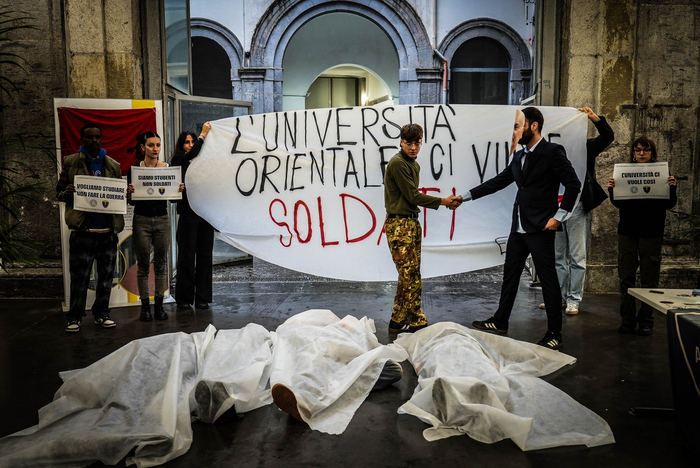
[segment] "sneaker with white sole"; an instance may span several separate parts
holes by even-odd
[[[100,317],[95,317],[95,324],[104,328],[111,328],[116,326],[116,323],[111,319],[109,315],[104,315]]]
[[[507,325],[498,324],[493,317],[483,321],[476,321],[472,322],[472,326],[476,328],[481,330],[493,332],[504,335],[508,333]]]
[[[537,344],[541,346],[546,347],[553,350],[558,350],[563,347],[563,341],[561,333],[556,333],[549,331],[547,331],[541,340]]]
[[[568,315],[575,315],[579,313],[579,308],[578,304],[574,303],[567,303],[565,313]]]
[[[427,323],[423,325],[415,325],[403,324],[390,320],[388,329],[389,333],[413,333],[417,331],[427,327]]]
[[[544,310],[546,307],[545,303],[544,302],[539,304],[539,308]],[[567,303],[563,301],[562,306],[563,309],[567,307]]]
[[[80,331],[81,323],[81,321],[77,320],[69,320],[67,324],[66,331],[66,332],[71,333],[75,333]]]

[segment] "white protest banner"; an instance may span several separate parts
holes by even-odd
[[[277,265],[315,275],[351,280],[368,281],[396,280],[397,273],[390,254],[383,229],[384,220],[383,175],[388,160],[399,151],[401,125],[411,122],[419,123],[425,130],[422,148],[417,160],[421,166],[421,192],[440,197],[463,193],[504,170],[513,157],[510,150],[516,106],[402,105],[381,108],[365,107],[318,109],[253,115],[214,121],[199,156],[193,160],[185,179],[190,205],[238,248]],[[494,266],[504,262],[495,239],[509,235],[516,188],[515,183],[496,194],[463,204],[457,211],[423,209],[419,218],[423,228],[422,271],[425,277],[446,275]],[[543,138],[564,145],[581,181],[585,173],[587,116],[573,108],[539,107],[544,115]]]
[[[73,196],[74,204],[74,209],[82,211],[109,214],[125,214],[127,209],[126,196],[127,180],[92,176],[74,176],[74,183],[76,191]]]
[[[178,200],[182,198],[182,194],[179,190],[179,186],[181,182],[181,167],[165,167],[155,168],[136,166],[131,167],[131,168],[131,182],[134,187],[134,191],[131,196],[132,200]]]
[[[614,168],[613,177],[615,180],[615,186],[613,189],[613,194],[616,200],[634,199],[638,198],[655,199],[668,199],[670,195],[670,187],[668,183],[669,171],[667,162],[659,162],[655,163],[645,163],[641,164],[635,163],[619,164],[615,164]]]

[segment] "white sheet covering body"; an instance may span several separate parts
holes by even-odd
[[[206,344],[203,354],[198,361],[198,372],[195,389],[190,396],[190,405],[195,415],[205,423],[213,423],[225,412],[235,405],[235,411],[241,414],[272,403],[269,384],[269,375],[272,359],[272,344],[270,332],[260,325],[250,324],[242,329],[228,330],[220,330]]]
[[[605,421],[558,389],[538,378],[577,361],[573,357],[536,345],[468,329],[458,324],[445,322],[433,325],[414,334],[403,334],[394,342],[406,349],[418,376],[418,385],[411,400],[399,408],[399,413],[414,415],[433,427],[424,430],[424,437],[430,441],[457,435],[466,434],[480,442],[491,443],[510,438],[524,451],[568,445],[584,444],[590,447],[614,442],[612,431]]]
[[[133,341],[85,369],[61,373],[64,383],[57,392],[53,402],[39,410],[39,425],[0,439],[0,467],[83,467],[99,460],[108,465],[116,464],[136,446],[136,454],[126,462],[141,467],[160,465],[187,452],[192,442],[191,414],[202,413],[211,420],[221,414],[220,408],[230,408],[234,403],[238,412],[247,411],[270,402],[269,388],[265,388],[271,362],[270,333],[261,326],[249,323],[244,329],[218,332],[211,325],[203,332],[189,335],[182,333],[166,334]],[[210,388],[225,389],[227,398],[211,401],[222,404],[211,409],[202,404],[191,406],[195,386],[202,381]]]
[[[381,345],[376,338],[373,319],[347,316],[341,320],[329,310],[310,310],[292,317],[279,327],[273,335],[274,345],[273,366],[270,378],[271,387],[279,383],[285,385],[295,393],[300,414],[312,429],[331,434],[339,434],[344,431],[357,409],[365,399],[378,379],[387,360],[403,361],[409,357],[404,349],[395,345]]]

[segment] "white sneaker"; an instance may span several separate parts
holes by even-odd
[[[579,308],[578,304],[574,303],[567,303],[566,305],[566,309],[565,313],[568,315],[575,315],[579,313]]]
[[[546,309],[545,303],[544,302],[539,304],[539,308],[544,310],[545,309]],[[562,308],[566,308],[567,307],[567,303],[562,303]]]

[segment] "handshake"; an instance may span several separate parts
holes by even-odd
[[[449,210],[454,210],[460,206],[464,201],[461,195],[451,195],[448,197],[442,199],[440,204],[446,206]]]

